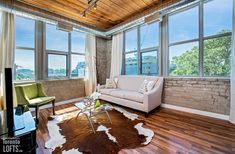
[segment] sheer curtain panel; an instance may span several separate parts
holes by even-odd
[[[119,33],[119,34],[114,35],[112,39],[112,48],[111,59],[111,63],[110,78],[120,75],[121,75],[122,63],[122,56],[123,52],[122,54],[123,48],[123,33]]]
[[[85,76],[85,90],[86,96],[88,96],[92,94],[96,89],[97,80],[96,71],[96,39],[94,35],[89,34],[88,33],[86,37],[85,58],[86,67]]]
[[[4,77],[4,69],[7,68],[13,68],[14,64],[15,46],[15,18],[14,14],[6,12],[1,12],[0,33],[0,110],[5,109],[5,101],[6,103],[4,96],[5,96]],[[14,97],[14,106],[16,106],[17,105],[15,97]],[[15,92],[14,91],[14,96],[15,96]]]

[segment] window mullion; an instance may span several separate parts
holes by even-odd
[[[122,63],[123,61],[122,66],[122,72],[121,70],[122,74],[122,75],[126,75],[126,70],[125,72],[126,68],[126,64],[125,66],[126,60],[125,56],[126,58],[125,50],[125,43],[126,45],[125,40],[126,36],[125,38],[125,31],[123,34],[123,44],[122,57]]]
[[[68,47],[69,51],[68,49],[67,63],[67,68],[66,71],[67,69],[67,74],[68,78],[71,78],[71,64],[72,66],[71,61],[71,33],[68,33]]]
[[[199,6],[199,76],[204,76],[204,68],[203,64],[204,58],[204,48],[203,33],[204,33],[203,30],[203,24],[204,20],[203,17],[204,19],[203,12],[203,3],[204,2],[200,1]]]
[[[137,61],[138,71],[138,75],[139,75],[142,73],[141,69],[143,69],[141,67],[142,63],[141,58],[142,60],[141,56],[142,56],[140,52],[140,26],[138,26],[137,29],[137,52],[138,56]]]
[[[169,58],[169,17],[167,14],[164,19],[163,17],[163,25],[164,29],[163,30],[162,37],[164,38],[163,42],[163,46],[164,48],[162,48],[164,52],[164,50],[165,48],[165,52],[163,54],[164,59],[163,68],[164,66],[163,70],[164,70],[163,76],[169,76],[169,61],[170,63]],[[167,35],[164,35],[165,34]]]

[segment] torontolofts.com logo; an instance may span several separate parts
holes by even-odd
[[[11,137],[13,138],[2,138],[0,141],[0,153],[19,153],[23,152],[20,145],[20,139],[15,137]]]

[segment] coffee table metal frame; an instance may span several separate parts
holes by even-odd
[[[95,134],[96,131],[95,131],[93,123],[91,118],[103,113],[105,113],[108,118],[109,121],[112,125],[112,121],[107,110],[107,108],[108,108],[106,104],[102,104],[101,106],[97,107],[95,107],[95,103],[91,103],[90,105],[85,105],[85,103],[83,102],[79,102],[74,105],[81,110],[79,112],[77,115],[77,119],[80,114],[84,114],[88,120],[92,129],[93,133]]]

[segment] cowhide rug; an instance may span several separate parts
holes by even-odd
[[[84,115],[82,114],[76,119],[77,112],[69,113],[57,116],[55,116],[53,120],[48,121],[47,127],[49,132],[50,138],[45,144],[45,148],[50,148],[54,151],[51,153],[75,154],[86,153],[101,154],[118,153],[122,149],[131,149],[143,146],[148,144],[151,140],[154,135],[153,131],[144,127],[144,121],[139,119],[137,114],[130,113],[120,107],[112,106],[110,104],[108,112],[112,120],[112,124],[110,124],[108,119],[105,114],[101,114],[93,118],[94,126],[97,132],[94,134],[91,129],[88,121]]]

